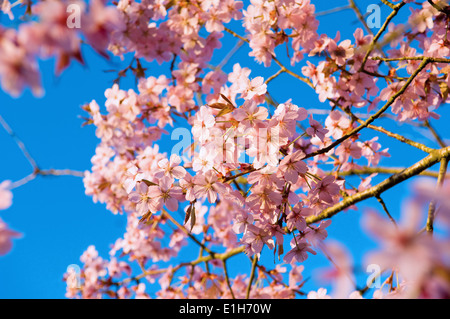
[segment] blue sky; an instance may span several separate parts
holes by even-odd
[[[25,237],[15,241],[13,250],[7,255],[0,258],[0,298],[64,298],[65,285],[61,278],[69,264],[80,264],[79,258],[88,245],[95,245],[102,256],[107,257],[110,245],[124,233],[126,218],[120,215],[114,215],[101,204],[94,204],[91,198],[86,196],[81,178],[69,177],[40,177],[14,191],[13,207],[5,211],[0,211],[0,216],[12,228],[23,233]],[[46,93],[43,98],[36,99],[27,91],[17,100],[0,91],[0,114],[21,138],[40,167],[44,169],[53,168],[57,169],[68,168],[82,171],[91,169],[90,160],[99,141],[95,136],[94,126],[80,127],[83,121],[79,117],[85,115],[80,106],[94,99],[101,105],[104,101],[103,91],[112,85],[115,74],[103,71],[126,66],[132,57],[126,56],[123,62],[116,58],[106,61],[86,46],[83,51],[86,67],[74,63],[58,78],[54,77],[54,60],[42,61],[41,66],[43,83]],[[349,247],[357,262],[364,252],[375,246],[359,229],[360,217],[368,206],[380,209],[376,200],[369,200],[358,206],[361,210],[344,212],[335,217],[329,229],[330,237],[340,241]],[[17,146],[4,130],[0,130],[0,182],[5,179],[16,181],[31,173],[31,167]],[[285,74],[270,83],[269,90],[279,103],[292,97],[293,103],[306,108],[323,108],[314,92],[304,84]],[[361,26],[351,9],[318,18],[320,22],[319,31],[333,37],[338,28],[341,32],[341,39],[351,38],[355,28]],[[422,152],[382,136],[380,142],[384,148],[390,147],[391,158],[383,159],[382,166],[410,166],[424,156]],[[260,75],[266,78],[278,70],[275,64],[267,71],[247,56],[248,49],[245,44],[228,63],[223,71],[230,72],[233,64],[238,62],[252,69],[251,77]],[[387,192],[383,197],[393,215],[397,218],[403,198],[409,193],[408,184],[402,184]],[[433,147],[438,147],[424,132],[401,127],[403,134]],[[306,276],[313,268],[329,265],[325,258],[319,255],[310,257],[305,264]],[[315,1],[317,12],[349,4],[347,0],[334,1]],[[157,75],[161,72],[167,72],[167,67],[151,63],[147,75]],[[378,124],[392,130],[400,130],[392,120],[380,120]],[[135,88],[134,80],[129,77],[121,81],[121,89]],[[227,53],[226,49],[215,52],[213,64],[218,64]],[[161,151],[168,151],[177,142],[166,137]],[[444,136],[447,131],[444,121],[432,122]],[[231,48],[237,40],[227,35],[224,40],[224,47]],[[356,1],[362,11],[374,1]],[[230,274],[243,272],[248,270],[232,266]],[[442,107],[439,112],[444,119],[448,116],[448,109]],[[268,253],[267,266],[271,268],[273,257]],[[390,11],[383,7],[382,22]],[[242,258],[244,267],[250,268],[250,262]],[[317,282],[310,281],[308,287],[317,287]],[[242,31],[239,26],[232,26],[235,31]],[[300,74],[300,66],[292,69]],[[363,133],[369,139],[373,134]],[[230,260],[229,265],[233,265],[234,260]]]

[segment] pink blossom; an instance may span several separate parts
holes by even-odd
[[[4,182],[0,183],[0,210],[4,210],[9,208],[12,204],[12,200],[13,196],[12,192],[9,189],[11,182],[9,181],[2,181]]]
[[[331,220],[325,220],[320,222],[319,226],[310,226],[308,227],[306,232],[305,233],[305,237],[314,247],[318,247],[328,235],[326,228],[331,224]]]
[[[153,199],[150,196],[149,192],[149,188],[146,183],[142,182],[139,182],[136,187],[136,191],[130,193],[129,196],[129,200],[134,203],[136,203],[136,205],[137,213],[141,216],[145,214],[150,210],[152,210],[155,206]]]
[[[280,163],[279,170],[282,174],[287,182],[295,184],[297,182],[299,175],[304,175],[307,171],[307,166],[302,160],[305,155],[302,151],[298,151],[294,153],[287,155]]]
[[[401,219],[397,225],[393,224],[390,220],[381,217],[379,213],[372,211],[365,212],[363,223],[363,227],[367,230],[380,242],[381,246],[379,250],[371,252],[365,259],[368,264],[374,263],[379,265],[383,269],[395,269],[408,281],[420,281],[430,270],[432,266],[440,257],[439,246],[432,241],[430,236],[418,232],[421,225],[422,217],[422,213],[418,204],[413,202],[408,202],[402,210]]]
[[[306,131],[311,137],[317,136],[320,140],[324,141],[325,135],[326,133],[327,135],[328,130],[323,128],[321,124],[318,121],[314,120],[312,114],[309,121],[310,127],[307,128]]]
[[[256,226],[249,224],[240,242],[247,244],[245,251],[249,256],[259,255],[265,243],[271,250],[274,246],[274,242],[268,232]]]
[[[267,85],[264,82],[264,78],[259,76],[255,78],[250,81],[249,82],[245,91],[243,92],[242,97],[247,100],[251,100],[254,96],[260,96],[265,94],[267,89]]]
[[[195,184],[194,188],[195,198],[202,198],[207,197],[210,203],[214,203],[217,199],[217,193],[225,193],[225,187],[222,183],[218,181],[218,177],[214,172],[210,170],[203,174],[198,174],[194,179]]]
[[[317,291],[310,291],[307,296],[308,299],[331,299],[331,297],[327,295],[327,289],[323,288],[319,288]]]
[[[233,113],[234,118],[238,121],[243,125],[248,126],[252,126],[256,127],[258,126],[262,126],[263,121],[267,119],[268,113],[267,109],[264,107],[257,107],[257,103],[252,100],[245,102],[241,107],[236,109]]]
[[[15,231],[9,229],[6,223],[1,219],[0,220],[0,256],[7,254],[11,249],[12,247],[12,239],[22,237],[22,234]]]
[[[209,128],[213,127],[215,123],[215,119],[212,114],[211,109],[205,106],[201,106],[199,111],[196,116],[192,130],[193,135],[202,143],[206,141],[209,137]]]
[[[316,182],[312,183],[314,184],[313,188],[309,193],[311,196],[318,195],[319,199],[325,202],[330,204],[333,203],[333,196],[335,196],[339,194],[340,188],[335,182],[335,177],[331,175],[328,175],[321,180],[316,183]]]
[[[183,167],[179,165],[181,163],[181,159],[178,155],[174,154],[170,155],[170,160],[164,159],[163,159],[158,162],[158,170],[155,174],[156,179],[157,178],[161,178],[162,176],[166,176],[173,179],[174,178],[180,179],[184,177],[186,173],[186,171]]]
[[[88,14],[84,14],[81,22],[82,30],[85,35],[87,40],[97,51],[102,52],[107,48],[110,38],[112,32],[119,32],[123,30],[125,26],[116,7],[112,6],[105,6],[105,0],[91,0]]]
[[[191,201],[195,200],[194,189],[195,184],[194,179],[190,174],[186,172],[185,176],[179,181],[180,185],[185,192],[186,192],[185,196],[186,200]]]
[[[316,256],[316,252],[310,248],[310,244],[300,239],[295,238],[291,241],[290,245],[292,249],[284,255],[283,261],[286,263],[292,263],[296,262],[301,263],[305,261],[308,257],[308,252]]]
[[[294,230],[294,226],[298,231],[303,231],[305,230],[307,225],[305,217],[309,216],[312,214],[312,210],[308,208],[303,207],[301,202],[296,205],[293,208],[287,215],[286,218],[286,224],[289,230]]]
[[[172,185],[173,179],[169,177],[165,176],[159,180],[159,186],[154,186],[152,185],[148,187],[148,195],[152,198],[151,206],[154,211],[159,211],[164,204],[170,211],[176,211],[178,208],[178,202],[184,199],[181,188]]]

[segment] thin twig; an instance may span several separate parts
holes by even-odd
[[[397,227],[397,224],[395,220],[389,212],[387,206],[384,201],[381,197],[380,195],[377,195],[375,196],[378,201],[381,205],[386,214],[393,224]]]
[[[22,152],[32,167],[34,172],[35,171],[39,169],[39,168],[36,162],[27,149],[22,141],[3,118],[0,114],[0,123],[9,135],[13,138],[15,142]]]
[[[239,40],[235,46],[233,48],[224,58],[217,66],[215,69],[217,70],[221,70],[228,62],[239,49],[244,43],[244,41],[243,40]]]
[[[236,299],[234,294],[232,288],[230,281],[226,264],[226,260],[223,260],[222,262],[223,264],[225,279],[231,295],[232,297],[232,299]]]
[[[253,279],[254,281],[255,274],[255,270],[257,265],[258,259],[256,255],[253,258],[251,272],[248,287],[247,285],[246,298],[244,299],[249,299],[252,285]]]
[[[426,227],[427,232],[430,234],[434,233],[433,232],[434,226],[434,221],[436,206],[436,201],[432,200],[429,206],[427,222]],[[436,189],[438,190],[442,187],[445,177],[447,169],[449,159],[444,157],[442,159],[440,163],[439,176],[437,182]]]
[[[428,128],[428,129],[436,140],[438,144],[442,147],[446,147],[447,146],[445,142],[442,139],[435,129],[433,128],[428,120],[425,120],[423,124],[424,127]]]
[[[346,6],[338,7],[331,9],[322,11],[315,13],[316,18],[317,17],[326,15],[330,14],[335,13],[346,10],[351,9],[351,6],[349,5]]]
[[[377,112],[373,115],[368,118],[365,122],[345,135],[335,141],[329,145],[321,149],[315,151],[306,155],[305,158],[315,157],[315,156],[329,152],[329,151],[366,127],[379,117],[395,102],[398,97],[404,93],[410,84],[421,71],[426,67],[430,60],[424,59],[416,70],[408,79],[401,89],[393,95],[390,98],[382,108]]]
[[[378,41],[381,36],[385,31],[392,20],[397,14],[398,12],[405,4],[404,2],[400,2],[400,3],[396,5],[392,8],[393,10],[384,23],[376,35],[375,35],[370,44],[367,52],[363,59],[360,69],[361,71],[364,70],[365,65],[370,55],[374,49],[377,44]]]

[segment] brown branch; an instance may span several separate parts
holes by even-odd
[[[426,66],[429,63],[429,59],[424,59],[416,70],[408,79],[401,89],[393,95],[391,97],[383,107],[377,112],[373,115],[368,118],[365,122],[345,135],[335,141],[326,147],[315,151],[306,155],[305,159],[329,152],[329,151],[366,127],[383,114],[395,101],[398,97],[404,93],[410,84],[414,79]]]
[[[272,54],[272,58],[280,67],[283,72],[287,73],[309,85],[310,87],[314,88],[314,86],[311,81],[307,78],[303,77],[288,69]],[[249,43],[249,40],[241,36],[235,32],[225,27],[224,30],[243,41]]]
[[[423,126],[427,128],[429,128],[428,129],[436,140],[440,147],[445,147],[447,146],[446,143],[445,143],[437,132],[431,125],[428,120],[425,120]]]
[[[253,258],[251,272],[248,286],[246,292],[246,298],[244,299],[249,299],[252,285],[253,279],[254,281],[255,274],[255,270],[257,265],[258,259],[256,255]]]
[[[267,84],[273,80],[277,77],[282,73],[285,72],[283,69],[281,69],[274,74],[265,80],[265,84]]]
[[[351,6],[349,5],[346,6],[338,7],[331,9],[322,11],[315,13],[316,18],[317,17],[326,15],[330,14],[335,13],[349,9],[351,9]]]
[[[372,57],[371,58],[372,60],[385,61],[383,62],[403,61],[422,61],[426,59],[430,62],[443,63],[450,63],[450,59],[433,57],[417,56],[415,57],[410,57],[392,58]]]
[[[435,149],[428,147],[425,145],[415,141],[409,139],[399,134],[389,131],[382,127],[369,124],[370,125],[367,125],[368,128],[382,133],[388,136],[396,139],[403,143],[404,143],[417,148],[427,153],[429,153],[435,150]],[[364,125],[364,121],[359,118],[355,115],[349,110],[343,110],[347,114],[352,117],[352,119],[357,121],[359,123]]]
[[[433,227],[435,214],[436,205],[436,201],[432,200],[429,206],[427,222],[426,227],[427,232],[431,234],[433,233],[434,225]],[[437,190],[442,187],[445,177],[447,169],[448,163],[448,158],[445,157],[441,159],[440,163],[439,176],[437,182],[437,187],[436,185]]]
[[[440,161],[445,158],[450,158],[450,147],[446,147],[435,151],[431,153],[425,158],[400,173],[393,175],[379,184],[368,189],[348,197],[344,199],[340,202],[324,210],[317,216],[311,216],[307,218],[307,224],[313,223],[330,218],[341,211],[357,203],[369,198],[378,196],[385,191],[411,177],[419,174]]]
[[[407,168],[385,167],[371,167],[365,166],[358,169],[352,169],[347,171],[331,172],[327,174],[336,174],[343,177],[347,176],[356,175],[369,175],[374,173],[385,174],[398,174],[404,171]],[[424,171],[417,175],[432,177],[436,178],[440,175],[438,172],[428,171]],[[450,176],[445,175],[445,178],[450,178]]]
[[[300,80],[305,83],[309,86],[314,89],[314,86],[310,79],[303,77],[288,69],[274,56],[272,54],[272,59],[280,66],[281,70]]]
[[[52,176],[65,176],[84,177],[84,172],[74,170],[66,169],[52,169],[42,170],[38,168],[36,168],[34,172],[17,181],[12,183],[10,187],[10,189],[14,189],[24,185],[25,184],[35,179],[36,177],[41,176],[45,177]]]
[[[385,202],[384,201],[381,197],[382,196],[379,195],[375,196],[378,201],[381,205],[386,214],[393,224],[397,227],[397,223],[396,222],[390,213]]]
[[[395,4],[394,4],[387,0],[381,0],[382,3],[388,6],[392,9],[395,9]]]
[[[363,59],[360,69],[361,71],[364,70],[365,65],[370,55],[374,49],[377,44],[378,41],[381,36],[387,28],[392,19],[396,16],[398,12],[405,4],[404,2],[400,2],[400,3],[396,5],[391,9],[393,10],[384,23],[377,34],[375,35],[370,44],[367,52]]]
[[[232,288],[229,277],[226,264],[226,260],[222,260],[224,271],[225,279],[231,295],[232,297],[232,299],[236,299],[234,294]]]
[[[37,175],[44,176],[65,176],[84,177],[86,173],[79,171],[67,169],[49,169],[45,170],[40,170],[36,172]]]

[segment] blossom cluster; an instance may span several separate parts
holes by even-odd
[[[46,59],[53,57],[57,59],[56,72],[60,73],[69,65],[72,59],[84,63],[81,52],[82,36],[89,45],[101,54],[106,55],[106,50],[109,44],[110,33],[123,29],[123,23],[115,6],[106,6],[104,0],[93,0],[87,9],[83,1],[64,1],[50,0],[40,2],[32,6],[31,13],[36,18],[27,23],[21,24],[17,29],[0,26],[0,79],[3,90],[14,96],[19,96],[26,87],[30,87],[34,95],[39,96],[43,95],[38,64],[38,59]],[[2,4],[2,11],[9,14],[13,18],[10,1],[5,0]],[[77,16],[71,17],[68,5],[73,5],[80,10]],[[69,22],[74,19],[79,19],[79,26],[69,27]]]
[[[439,107],[448,102],[450,80],[448,62],[442,58],[449,55],[450,43],[447,39],[449,18],[429,3],[414,5],[408,1],[396,1],[395,11],[410,5],[411,12],[405,25],[391,23],[386,29],[386,45],[379,45],[380,38],[357,27],[351,39],[342,39],[340,34],[319,34],[315,7],[311,0],[252,0],[245,8],[242,1],[193,0],[189,1],[155,0],[121,0],[111,6],[100,0],[93,0],[84,15],[81,30],[67,28],[67,3],[51,0],[32,6],[38,21],[20,25],[18,30],[0,28],[0,76],[4,90],[17,96],[27,84],[38,95],[41,91],[36,57],[59,57],[58,71],[62,71],[74,58],[82,62],[80,33],[99,54],[124,57],[131,54],[136,65],[119,72],[119,79],[131,68],[138,81],[135,88],[125,88],[117,83],[106,89],[104,103],[93,100],[82,108],[89,114],[86,123],[95,126],[95,134],[100,141],[83,180],[86,193],[113,213],[127,215],[126,232],[112,245],[108,259],[101,258],[93,245],[82,255],[81,286],[74,285],[73,274],[66,273],[67,297],[110,298],[293,298],[299,295],[311,298],[328,298],[327,289],[304,292],[303,263],[314,255],[323,254],[337,267],[322,270],[323,277],[332,281],[334,298],[363,298],[364,289],[356,288],[352,256],[342,245],[327,239],[332,216],[337,210],[356,209],[353,204],[370,191],[382,204],[381,191],[372,186],[380,162],[391,156],[378,137],[359,133],[364,128],[370,128],[416,147],[418,143],[370,124],[389,108],[397,121],[427,123],[430,118],[439,119]],[[419,183],[414,198],[405,209],[400,222],[384,219],[375,211],[364,212],[363,228],[380,242],[380,248],[368,254],[365,261],[392,273],[372,297],[450,297],[450,284],[442,273],[448,272],[448,184],[434,192],[434,184]],[[281,70],[272,77],[259,74],[237,61],[229,72],[220,65],[211,65],[215,51],[223,47],[224,33],[248,43],[250,57],[267,68],[278,64]],[[324,118],[320,118],[297,96],[286,96],[280,104],[269,94],[270,82],[282,73],[289,73],[318,95],[318,102],[329,104]],[[437,223],[444,225],[445,240],[421,232],[423,205],[430,202],[441,202]],[[253,286],[253,275],[228,276],[226,260],[242,253],[251,259],[257,283]],[[181,120],[189,138],[169,153],[162,150],[162,140]],[[199,260],[176,264],[175,259],[182,256],[190,240],[200,247]],[[0,253],[10,250],[11,238],[19,236],[0,221]],[[0,210],[10,207],[12,196],[6,184],[0,191]],[[149,75],[145,66],[155,61],[168,67],[166,73]],[[354,184],[344,177],[363,167],[371,171]],[[278,262],[272,269],[259,263],[266,249]],[[283,57],[302,73],[297,75],[282,64]],[[240,35],[227,27],[238,22],[245,33]],[[3,1],[3,12],[12,15],[9,1]],[[367,122],[357,116],[357,112],[367,112]],[[152,296],[149,292],[149,286],[159,287]],[[394,286],[393,274],[401,278]],[[185,218],[177,222],[176,212]],[[134,274],[136,264],[142,272]],[[285,45],[286,54],[277,48]]]

